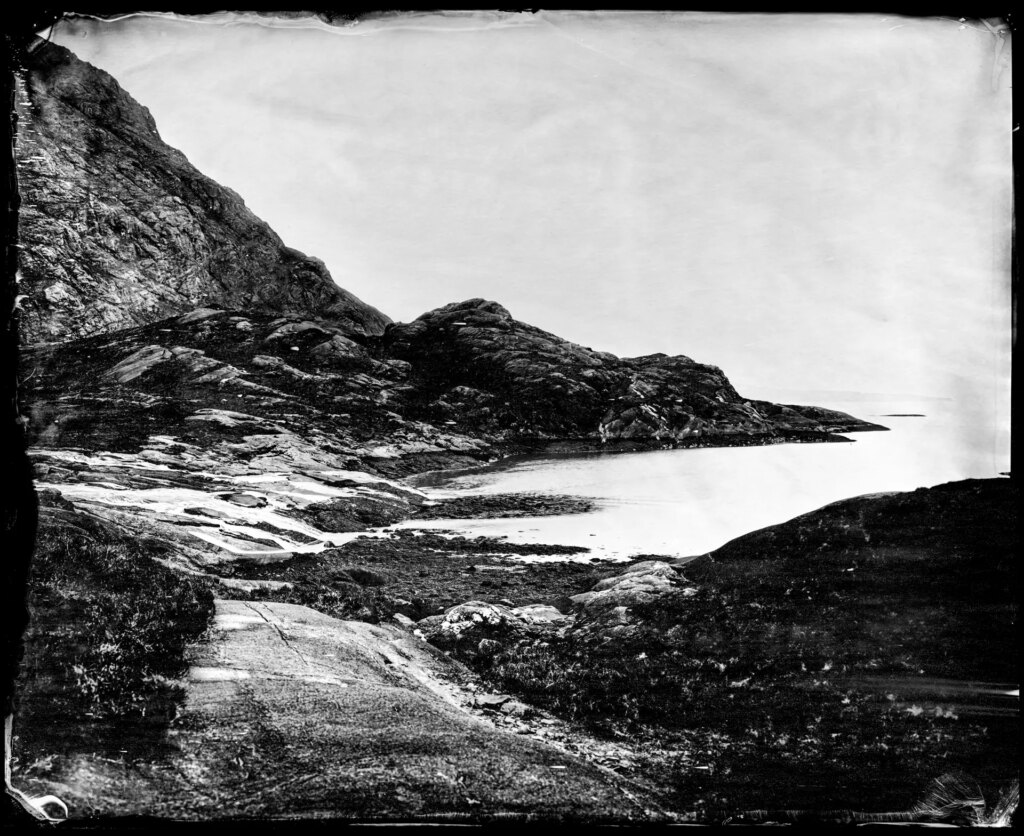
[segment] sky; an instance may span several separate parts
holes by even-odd
[[[776,398],[817,389],[951,398],[966,420],[992,429],[986,442],[1006,448],[1009,415],[1011,168],[1010,36],[1000,37],[981,21],[883,16],[543,12],[534,15],[491,12],[405,15],[340,26],[230,14],[194,19],[152,16],[62,22],[52,38],[110,74],[152,112],[163,138],[207,175],[238,192],[290,245],[324,260],[338,283],[400,322],[450,302],[481,296],[499,301],[518,318],[581,344],[627,356],[665,351],[721,366],[743,395]]]

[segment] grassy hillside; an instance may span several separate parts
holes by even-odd
[[[633,608],[634,627],[616,632],[579,625],[562,640],[518,643],[477,664],[495,685],[603,733],[660,749],[661,767],[671,774],[681,801],[698,793],[718,815],[759,806],[900,810],[911,806],[930,779],[957,767],[976,777],[989,795],[997,795],[1017,774],[1017,699],[1008,695],[1020,678],[1015,640],[1017,571],[1014,486],[1009,479],[959,482],[904,494],[851,499],[733,541],[681,570],[697,593],[678,592]]]
[[[184,648],[206,630],[214,604],[208,582],[175,572],[157,562],[162,546],[127,536],[73,509],[57,497],[43,494],[40,529],[30,584],[31,622],[27,636],[24,666],[19,682],[20,701],[19,728],[29,751],[37,743],[41,751],[53,752],[81,744],[82,734],[97,748],[144,745],[157,739],[173,715],[181,691],[175,679],[185,671]]]

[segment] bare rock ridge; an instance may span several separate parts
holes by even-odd
[[[686,356],[657,354],[629,359],[575,344],[513,318],[505,308],[493,301],[473,299],[427,312],[410,324],[391,323],[379,343],[388,357],[410,363],[409,385],[400,391],[411,417],[432,423],[453,425],[464,431],[604,441],[651,441],[665,443],[759,443],[817,437],[832,433],[882,428],[839,412],[813,407],[779,405],[740,397],[719,367],[699,363]]]
[[[136,328],[56,344],[31,346],[23,352],[26,400],[33,446],[37,451],[71,449],[157,456],[169,444],[176,467],[194,454],[199,471],[209,455],[225,473],[236,459],[248,469],[259,460],[283,469],[369,470],[385,477],[488,460],[556,442],[590,446],[618,442],[642,445],[761,444],[792,440],[829,440],[832,433],[876,428],[848,415],[810,407],[783,406],[741,399],[719,369],[676,356],[624,360],[575,345],[513,319],[497,304],[475,300],[428,313],[412,324],[390,326],[383,337],[350,339],[333,322],[208,308]]]
[[[353,334],[379,334],[390,319],[335,284],[323,263],[290,248],[231,191],[199,173],[180,152],[162,142],[152,116],[108,75],[57,45],[40,42],[30,56],[19,102],[19,172],[24,200],[21,210],[21,254],[22,332],[24,342],[60,340],[141,325],[206,304],[327,317]]]
[[[30,55],[19,112],[23,123],[19,162],[26,198],[21,217],[23,338],[26,343],[63,341],[127,331],[126,347],[143,334],[132,329],[162,322],[113,372],[116,382],[136,387],[156,364],[166,372],[172,353],[177,364],[230,363],[237,374],[291,378],[322,398],[335,381],[345,390],[331,393],[335,409],[364,426],[363,442],[373,440],[382,458],[394,457],[393,436],[403,430],[429,454],[437,444],[421,442],[438,430],[491,444],[529,440],[612,441],[647,444],[727,444],[827,438],[831,433],[878,428],[844,414],[807,407],[783,406],[741,398],[720,369],[680,356],[651,355],[627,360],[575,344],[516,320],[498,303],[477,299],[448,305],[400,325],[335,285],[322,263],[290,249],[231,192],[198,172],[181,153],[162,142],[151,115],[109,76],[56,45],[41,42]],[[164,344],[185,325],[189,342]],[[95,344],[85,342],[72,350],[88,354]],[[229,382],[218,377],[208,381],[219,390]],[[195,367],[197,383],[209,372]],[[220,407],[221,395],[203,406]],[[101,385],[86,377],[87,388]]]

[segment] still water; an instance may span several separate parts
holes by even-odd
[[[744,533],[784,521],[840,499],[872,493],[909,490],[964,478],[989,478],[1009,469],[1008,457],[996,448],[994,427],[986,429],[957,419],[953,403],[935,399],[927,401],[817,402],[891,428],[888,432],[850,433],[853,443],[818,443],[533,457],[454,475],[428,490],[437,497],[522,492],[572,495],[594,499],[595,511],[585,514],[514,519],[408,522],[400,527],[449,529],[465,536],[493,535],[518,543],[542,543],[585,546],[592,550],[579,558],[625,559],[638,554],[685,556],[707,552]]]

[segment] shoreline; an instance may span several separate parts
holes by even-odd
[[[689,630],[664,632],[671,624],[703,629],[718,618],[757,625],[787,623],[791,599],[764,584],[786,584],[789,572],[761,579],[759,542],[779,538],[772,551],[791,563],[818,559],[806,537],[828,538],[830,547],[854,550],[867,548],[853,533],[840,534],[843,509],[879,501],[864,495],[825,506],[801,517],[740,536],[700,560],[641,553],[613,563],[585,553],[576,560],[560,560],[564,547],[546,547],[551,560],[525,564],[513,554],[527,549],[491,537],[443,536],[438,532],[400,531],[386,539],[367,536],[369,527],[336,548],[261,565],[243,561],[215,567],[224,579],[214,596],[242,600],[245,606],[300,606],[343,620],[423,632],[453,607],[485,606],[559,611],[558,622],[523,637],[498,635],[475,642],[492,655],[448,653],[472,669],[478,685],[471,707],[482,718],[514,734],[569,741],[590,761],[601,763],[613,741],[616,769],[622,775],[651,784],[651,796],[684,815],[696,815],[694,804],[707,804],[706,817],[739,813],[746,805],[718,798],[723,791],[758,804],[764,795],[747,782],[767,764],[797,771],[790,757],[808,752],[779,743],[776,751],[762,752],[743,727],[722,732],[735,698],[756,709],[762,696],[785,712],[803,711],[808,704],[833,713],[815,734],[809,754],[820,768],[834,768],[827,748],[849,721],[889,734],[888,743],[925,762],[933,753],[907,736],[937,729],[945,735],[972,724],[955,742],[965,757],[975,758],[987,739],[960,704],[961,720],[912,713],[926,698],[909,693],[892,706],[837,672],[827,690],[808,692],[794,680],[753,669],[687,668]],[[676,584],[694,583],[705,594],[749,595],[756,607],[723,609],[716,600],[690,597],[681,587],[661,604],[640,601],[634,626],[588,622],[577,601],[643,562],[654,562],[681,575]],[[708,708],[686,727],[658,714],[663,731],[634,725],[619,711],[618,691],[593,691],[580,685],[593,669],[613,678],[622,674],[655,687],[663,670],[674,691]],[[548,497],[522,492],[463,499],[463,519],[498,519],[536,510]],[[837,566],[858,565],[856,575],[811,573],[815,583],[839,590],[869,574],[870,548],[865,556],[836,554]],[[646,686],[630,691],[632,703],[652,712],[661,704],[646,697]],[[562,493],[550,499],[559,514],[582,498]],[[737,572],[736,592],[716,581],[715,571]],[[874,750],[848,748],[858,763],[876,764]],[[680,645],[682,656],[659,655],[653,649],[670,640]],[[772,791],[795,792],[787,771],[781,772]],[[840,642],[820,649],[828,660],[847,646]],[[800,529],[812,515],[829,524]],[[856,698],[848,711],[837,700],[852,693]],[[898,494],[885,502],[912,501],[925,488],[902,499]],[[767,659],[786,661],[779,648],[772,648]],[[871,549],[892,548],[873,535]],[[665,606],[665,624],[659,623],[657,606]],[[611,452],[652,452],[615,447]],[[569,615],[577,619],[578,628],[569,629]],[[556,456],[580,455],[561,449]],[[897,735],[888,731],[898,719]]]
[[[668,439],[613,439],[605,440],[580,438],[519,440],[498,442],[491,449],[499,455],[486,461],[469,464],[467,459],[474,459],[463,453],[448,454],[452,464],[447,467],[430,467],[405,473],[396,472],[405,468],[381,466],[384,460],[372,460],[371,466],[388,476],[418,489],[435,487],[461,475],[477,472],[496,472],[528,459],[585,457],[674,450],[773,446],[787,444],[855,443],[856,439],[847,438],[843,433],[869,432],[890,432],[890,428],[865,422],[866,426],[840,430],[835,432],[794,431],[773,436],[713,436],[709,438],[697,437],[682,440]],[[445,453],[409,454],[401,462],[415,467],[416,460],[421,456],[434,460],[445,457]]]

